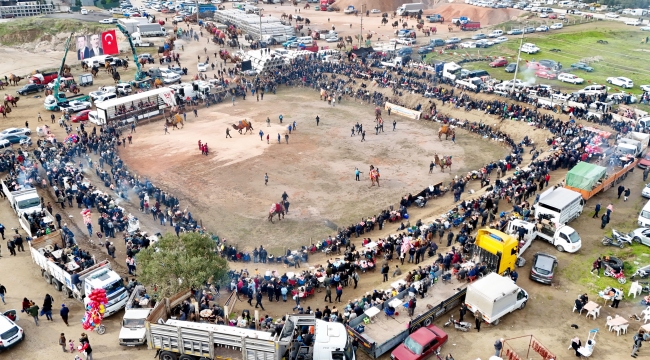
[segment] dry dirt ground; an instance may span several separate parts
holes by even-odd
[[[262,237],[265,245],[269,230],[278,232],[292,226],[292,222],[312,222],[318,226],[294,237],[285,235],[288,244],[298,240],[304,244],[313,233],[325,230],[324,220],[339,211],[347,216],[343,225],[374,213],[397,200],[404,192],[416,191],[443,176],[439,172],[430,177],[427,170],[428,159],[416,149],[431,153],[439,143],[432,135],[437,126],[404,119],[398,119],[398,130],[394,135],[386,125],[386,133],[376,136],[370,128],[372,124],[372,108],[347,101],[333,109],[319,101],[314,91],[281,88],[277,96],[267,95],[264,104],[248,106],[254,99],[199,110],[199,120],[189,113],[185,129],[163,136],[161,123],[139,127],[133,144],[152,156],[134,155],[135,149],[126,148],[127,164],[161,177],[149,163],[155,163],[170,176],[160,180],[170,188],[205,188],[183,201],[195,215],[218,224],[224,220],[212,220],[212,212],[201,208],[223,202],[214,213],[223,219],[239,218],[243,226],[254,225],[244,239]],[[578,277],[588,277],[589,267],[595,256],[602,254],[619,254],[618,250],[600,245],[603,232],[589,214],[597,201],[605,205],[614,201],[615,210],[610,226],[630,230],[643,202],[639,195],[643,184],[640,171],[636,171],[624,183],[632,189],[632,199],[626,203],[616,198],[612,190],[589,201],[584,215],[572,224],[583,237],[583,248],[575,255],[559,254],[560,272],[551,288],[527,280],[532,255],[538,250],[556,254],[546,243],[535,243],[525,255],[528,264],[520,270],[520,283],[532,296],[525,310],[511,314],[498,327],[483,327],[481,332],[460,333],[449,329],[450,341],[442,350],[458,359],[488,359],[495,339],[533,334],[562,360],[574,356],[566,349],[572,336],[580,336],[584,343],[589,329],[600,328],[594,359],[627,358],[631,345],[631,335],[640,325],[633,321],[627,334],[619,337],[606,331],[605,316],[636,314],[642,309],[637,300],[624,300],[619,309],[603,308],[600,319],[594,321],[570,312],[573,301],[578,293],[587,292],[592,300],[597,298],[595,285],[572,280]],[[18,323],[26,330],[27,341],[1,355],[8,359],[74,359],[71,354],[62,354],[57,342],[58,334],[64,331],[69,338],[77,339],[82,330],[79,324],[83,310],[76,302],[45,286],[27,252],[9,258],[4,244],[0,267],[0,282],[8,288],[6,309],[19,307],[23,296],[40,303],[47,292],[54,296],[56,308],[64,301],[71,310],[71,327],[65,327],[56,315],[54,323],[42,322],[38,329],[29,318],[22,316]],[[233,139],[225,140],[225,125],[243,118],[253,119],[257,130],[267,131],[264,119],[271,116],[273,135],[280,131],[277,119],[280,110],[288,121],[297,120],[298,132],[290,136],[289,145],[266,144],[255,135],[240,135],[233,132]],[[154,353],[143,349],[121,348],[117,343],[121,314],[106,320],[108,332],[102,336],[90,333],[96,359],[151,359]],[[490,159],[502,158],[502,149],[472,135],[460,131],[456,147],[445,141],[445,152],[453,153],[468,169],[484,162],[478,155]],[[23,126],[27,120],[34,129],[38,111],[46,118],[50,115],[42,109],[42,99],[23,98],[7,119],[1,119],[2,127]],[[286,222],[272,225],[265,223],[263,217],[269,206],[285,189],[291,197],[293,209]],[[23,67],[29,70],[45,64],[58,65],[58,57],[39,58],[40,62],[24,64],[29,54],[11,52],[6,61],[0,62],[0,73],[5,74],[14,68]],[[365,172],[362,183],[352,182],[354,166],[366,171],[369,164],[381,164],[383,189],[370,188]],[[344,289],[343,299],[355,299],[366,291],[383,287],[379,272],[363,275],[358,289]],[[411,219],[428,218],[449,209],[451,197],[446,196],[420,209],[410,209]],[[91,248],[79,227],[82,223],[78,209],[59,210],[75,229],[81,243],[101,260],[105,256],[99,248]],[[546,132],[532,131],[526,124],[505,122],[500,126],[519,140],[526,133],[541,142]],[[495,119],[476,113],[467,113],[437,104],[440,110],[457,117],[496,123]],[[187,67],[194,70],[196,56],[202,52],[203,44],[190,43],[181,58]],[[9,229],[19,224],[7,203],[0,204],[0,221]],[[354,197],[345,206],[327,197],[334,182],[344,185],[338,193]],[[348,130],[357,119],[365,124],[367,143],[362,145],[359,137],[350,138]],[[289,311],[290,305],[264,302],[269,314],[277,316]],[[208,139],[212,155],[202,158],[195,145],[198,139]],[[227,184],[234,198],[221,200],[213,184],[220,187],[219,179]],[[119,238],[116,268],[123,274],[124,248]],[[161,231],[150,217],[141,217],[142,227],[148,231]],[[322,297],[317,297],[302,305],[323,308]],[[232,268],[266,269],[260,265],[233,263]],[[394,233],[395,228],[387,226],[384,231],[370,234],[374,238]],[[324,263],[325,256],[318,254],[310,258],[310,265]],[[263,172],[269,172],[270,185],[263,189]],[[332,14],[334,21],[340,24],[351,18]],[[410,155],[394,154],[391,147],[399,146]],[[322,119],[323,129],[314,125],[316,112]],[[553,174],[551,184],[563,178],[562,171]],[[125,202],[128,211],[137,213],[137,205]],[[100,75],[97,85],[107,84],[106,75]],[[304,189],[310,186],[319,190],[311,195]],[[648,358],[648,349],[643,347],[640,356]],[[251,207],[249,214],[238,207],[243,205]],[[390,172],[409,174],[399,178]],[[403,270],[413,269],[413,265],[405,264]],[[570,324],[578,324],[579,330],[571,329]],[[62,138],[62,131],[55,127],[58,137]],[[628,257],[628,261],[649,262]],[[7,87],[4,92],[14,91],[16,87]],[[416,141],[407,141],[408,136],[415,136]],[[405,162],[400,170],[397,160]],[[418,102],[414,98],[407,101],[411,104]],[[239,304],[238,311],[247,307]],[[229,214],[233,208],[238,214]],[[188,173],[182,177],[184,167]]]

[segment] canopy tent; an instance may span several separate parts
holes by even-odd
[[[590,191],[595,186],[597,182],[605,176],[607,168],[585,162],[580,162],[566,174],[566,185],[576,188]]]

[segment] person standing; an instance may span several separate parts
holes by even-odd
[[[227,127],[226,130],[226,138],[232,138],[232,136],[230,134],[230,128]]]
[[[620,198],[625,189],[626,188],[622,185],[619,185],[618,189],[617,190],[617,195],[618,193],[617,199],[621,199]]]
[[[514,283],[516,284],[516,282],[518,278],[518,273],[513,268],[513,270],[510,274],[510,276]]]
[[[164,133],[165,135],[168,134],[168,128],[166,124],[164,126]]]
[[[0,235],[2,236],[2,240],[6,240],[5,239],[4,233],[5,229],[4,225],[0,223]],[[60,229],[60,226],[59,227]]]
[[[389,281],[388,280],[388,276],[389,268],[388,264],[384,264],[382,267],[381,272],[383,278],[383,282]]]
[[[86,356],[86,360],[93,360],[92,353],[92,347],[91,347],[87,337],[80,339],[80,343],[81,347],[78,352],[85,352]]]
[[[325,291],[326,291],[326,295],[324,301],[327,302],[329,298],[329,303],[332,303],[331,294],[331,288],[330,286],[326,286]]]
[[[604,229],[608,223],[609,221],[609,216],[606,212],[601,218],[601,229]]]
[[[50,321],[53,321],[52,314],[52,307],[54,300],[51,295],[47,294],[46,294],[41,312],[46,315],[46,319]]]
[[[633,347],[632,351],[631,356],[635,358],[637,357],[637,353],[640,349],[644,340],[645,336],[645,332],[642,328],[638,333],[634,335],[633,340]]]
[[[319,125],[319,123],[320,119],[318,115],[316,117],[316,123],[318,127]]]
[[[268,144],[270,144],[270,134],[268,134],[266,135],[267,143]]]
[[[264,134],[262,130],[259,131],[260,140],[263,141],[263,136]]]
[[[598,257],[592,264],[592,268],[591,273],[593,274],[594,271],[596,271],[596,274],[599,278],[600,272],[600,270],[602,266],[602,261],[601,257]]]
[[[261,291],[258,291],[256,294],[256,301],[255,308],[261,307],[261,308],[264,312],[265,310],[262,304],[262,299],[263,297]]]
[[[342,286],[339,282],[339,284],[336,289],[336,296],[335,301],[337,302],[341,302],[342,290]]]
[[[631,192],[630,188],[626,188],[624,192],[624,202],[626,202],[628,198],[629,197]]]
[[[7,305],[6,304],[5,299],[6,290],[7,291],[5,286],[0,283],[0,299],[2,299],[3,304]]]
[[[265,173],[264,180],[264,184],[267,185],[268,183],[268,175],[269,174]]]
[[[60,311],[60,315],[66,326],[69,326],[68,321],[69,312],[69,308],[64,304],[62,304]]]
[[[499,338],[494,344],[495,352],[495,356],[498,357],[499,357],[503,346],[504,339],[503,338]]]
[[[366,141],[365,140],[365,130],[363,130],[361,135],[362,135],[361,143],[362,142]]]
[[[474,313],[475,319],[475,323],[477,331],[478,332],[480,332],[480,328],[482,320],[482,315],[479,310]]]
[[[394,120],[393,123],[393,131],[397,130],[396,129],[396,120]],[[388,111],[390,116],[390,109]]]
[[[359,168],[355,168],[355,179],[356,181],[360,181],[360,174],[361,172],[357,169]]]
[[[599,212],[601,209],[601,204],[599,203],[597,203],[595,207],[595,213],[592,218],[596,218],[599,217]]]
[[[614,308],[618,308],[620,301],[623,297],[623,290],[621,289],[616,289],[615,287],[615,293],[612,304],[610,305],[609,306],[609,307]]]
[[[650,167],[646,167],[643,172],[643,180],[644,182],[647,181],[648,174],[650,173]]]
[[[460,307],[459,313],[460,311],[459,321],[462,322],[465,315],[467,311],[467,307],[465,303],[462,303]]]
[[[608,217],[612,215],[611,214],[613,211],[613,205],[611,202],[607,207],[606,209]]]
[[[59,344],[61,347],[63,351],[63,352],[67,352],[66,347],[67,343],[66,341],[65,334],[61,332],[59,340]]]

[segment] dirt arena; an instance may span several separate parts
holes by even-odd
[[[180,198],[182,208],[188,206],[207,228],[245,247],[251,246],[250,239],[261,240],[273,249],[298,246],[331,235],[337,227],[347,226],[399,202],[400,196],[419,192],[426,186],[451,179],[449,172],[441,173],[439,168],[427,176],[430,163],[435,153],[454,156],[453,173],[475,168],[495,158],[503,157],[507,149],[490,142],[475,144],[475,136],[459,135],[456,143],[437,139],[437,124],[384,114],[384,131],[375,136],[374,107],[347,99],[333,107],[320,100],[318,93],[310,89],[282,87],[277,95],[268,94],[259,102],[249,95],[245,101],[237,100],[234,107],[230,101],[208,109],[200,108],[198,118],[188,111],[185,127],[165,135],[161,122],[137,127],[137,139],[121,153],[129,167]],[[279,201],[284,190],[289,196],[290,210],[284,221],[272,224],[266,220],[271,203]],[[229,126],[242,119],[253,119],[254,134],[240,135]],[[380,187],[372,187],[368,176],[369,164],[381,169]],[[351,129],[357,121],[362,124],[366,134],[366,142],[361,142],[361,135],[351,136]],[[291,133],[288,146],[284,139],[288,124],[296,121],[297,130]],[[201,156],[197,142],[209,143],[210,156]],[[354,177],[355,167],[364,173],[358,183]],[[226,127],[231,129],[232,138],[226,139]],[[397,120],[396,131],[392,131],[392,120]],[[279,124],[279,114],[284,116],[284,125]],[[269,177],[269,185],[264,184],[265,172]],[[268,116],[272,120],[269,128],[265,121]],[[314,118],[318,115],[321,119],[318,127]],[[279,133],[282,139],[281,144],[276,140]],[[264,132],[262,142],[259,135],[260,130]],[[265,139],[270,133],[270,145]]]

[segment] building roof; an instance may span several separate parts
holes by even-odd
[[[574,201],[577,197],[581,197],[581,194],[571,190],[563,188],[558,188],[553,191],[540,199],[541,203],[550,205],[556,208],[562,209],[567,205]]]

